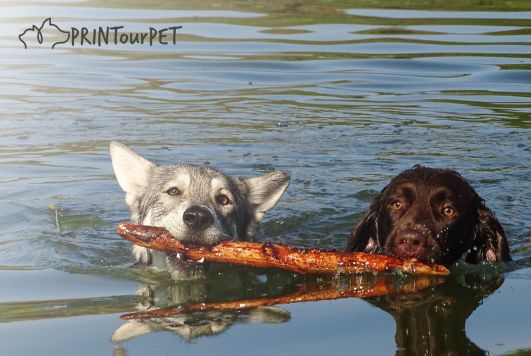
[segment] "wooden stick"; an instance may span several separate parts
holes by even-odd
[[[317,249],[307,249],[295,248],[280,244],[270,243],[257,243],[227,240],[210,247],[185,245],[173,238],[169,232],[163,228],[122,223],[115,229],[119,235],[137,245],[151,249],[173,253],[181,253],[189,259],[198,261],[203,259],[207,261],[257,267],[270,267],[288,270],[301,274],[324,274],[374,272],[386,272],[398,269],[406,273],[417,274],[445,275],[449,274],[448,269],[440,265],[430,265],[420,262],[415,259],[402,260],[387,256],[364,253],[352,253],[337,251],[328,251]]]

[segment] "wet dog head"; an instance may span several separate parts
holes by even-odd
[[[223,239],[246,240],[250,238],[257,224],[266,212],[276,204],[289,184],[289,176],[286,172],[275,171],[256,178],[233,178],[211,167],[191,165],[158,166],[135,153],[121,143],[112,142],[110,148],[113,168],[119,184],[126,194],[126,201],[132,213],[131,221],[138,224],[164,227],[178,240],[197,245],[210,246]],[[161,268],[168,268],[175,279],[188,279],[200,277],[204,274],[204,267],[192,261],[185,261],[180,254],[166,255],[135,246],[133,250],[137,260]]]
[[[361,251],[384,254],[404,258],[416,258],[422,261],[450,265],[457,261],[467,252],[467,262],[476,263],[483,260],[498,261],[510,260],[507,242],[501,225],[476,192],[457,172],[445,169],[434,169],[417,165],[412,169],[404,171],[393,179],[374,200],[369,211],[350,236],[348,247],[349,251]]]

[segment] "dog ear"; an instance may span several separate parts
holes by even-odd
[[[275,306],[263,306],[255,308],[249,310],[248,318],[244,322],[251,323],[260,323],[271,324],[284,323],[290,320],[291,315],[290,312],[282,308]]]
[[[379,208],[379,198],[376,199],[371,206],[370,210],[366,213],[362,219],[351,233],[348,240],[347,251],[352,252],[358,252],[377,253],[379,249],[377,225]]]
[[[117,344],[122,343],[139,336],[144,335],[153,331],[155,331],[147,324],[137,320],[133,320],[125,323],[115,330],[111,337],[111,342]]]
[[[347,246],[347,251],[352,252],[359,252],[376,253],[378,250],[378,245],[376,233],[376,222],[375,218],[372,213],[373,212],[368,212],[363,218],[354,230],[350,234]]]
[[[290,177],[288,173],[281,171],[274,171],[258,177],[242,179],[247,189],[246,198],[254,214],[255,221],[261,221],[265,213],[269,210],[274,207],[288,186],[290,181]]]
[[[474,239],[471,251],[466,258],[466,261],[470,263],[478,263],[482,261],[510,261],[511,259],[509,252],[509,249],[504,230],[492,211],[480,203],[477,213],[477,221],[474,230]]]
[[[149,181],[151,175],[156,165],[137,154],[121,143],[113,140],[110,144],[110,153],[113,169],[120,187],[126,192],[126,201],[130,207],[132,206],[137,198],[142,195]]]

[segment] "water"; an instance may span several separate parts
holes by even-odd
[[[415,1],[400,11],[380,8],[380,2],[357,2],[355,6],[329,2],[251,4],[235,1],[221,4],[134,3],[87,1],[0,3],[0,279],[4,287],[0,297],[0,338],[4,354],[136,354],[153,353],[292,354],[438,354],[442,352],[508,354],[529,350],[531,279],[530,164],[531,6],[525,2],[472,4],[449,0],[441,8]],[[256,311],[196,315],[130,328],[118,316],[150,302],[145,286],[149,286],[158,306],[288,295],[302,286],[344,282],[306,279],[275,271],[223,270],[212,273],[206,281],[174,284],[163,275],[133,267],[128,243],[115,235],[113,226],[129,217],[122,193],[114,178],[108,155],[109,140],[121,140],[157,163],[189,162],[210,164],[234,175],[257,175],[275,168],[290,171],[293,180],[286,194],[259,230],[261,238],[306,247],[344,248],[347,236],[372,199],[393,175],[416,164],[459,169],[495,212],[506,230],[516,265],[500,268],[465,268],[441,284],[435,280],[413,294],[293,304]],[[124,30],[137,32],[179,26],[175,44],[82,46],[63,43],[50,50],[52,42],[64,40],[59,32],[45,32],[43,45],[31,37],[26,50],[17,36],[35,23],[39,27],[48,16],[62,29],[124,26]],[[391,276],[391,283],[408,284],[401,276]]]

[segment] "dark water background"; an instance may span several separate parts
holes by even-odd
[[[531,262],[530,181],[531,3],[502,1],[427,1],[401,2],[368,0],[359,2],[275,1],[252,4],[245,1],[211,2],[124,2],[0,2],[0,282],[0,344],[6,355],[61,354],[205,354],[209,351],[224,354],[442,354],[453,351],[459,354],[529,354],[531,349]],[[194,315],[189,318],[141,325],[134,329],[152,332],[111,343],[111,334],[125,323],[118,317],[150,299],[136,293],[149,285],[157,305],[282,295],[306,284],[314,286],[328,281],[304,279],[275,271],[262,271],[251,278],[249,270],[222,271],[201,282],[174,284],[162,275],[131,267],[130,245],[115,235],[113,226],[129,217],[122,194],[114,178],[108,155],[109,140],[121,140],[151,160],[161,163],[206,163],[235,175],[257,175],[274,169],[289,170],[293,179],[286,195],[266,219],[260,230],[261,238],[301,246],[344,248],[347,236],[373,198],[392,176],[416,164],[457,169],[468,179],[503,223],[517,264],[499,267],[461,268],[451,278],[413,294],[286,305],[260,313]],[[49,49],[59,33],[46,34],[42,45],[33,38],[26,50],[17,35],[50,16],[61,29],[120,25],[133,32],[182,25],[175,44],[82,46],[65,44]],[[392,283],[409,283],[400,276],[390,276]],[[364,276],[360,283],[372,283],[373,276]]]

